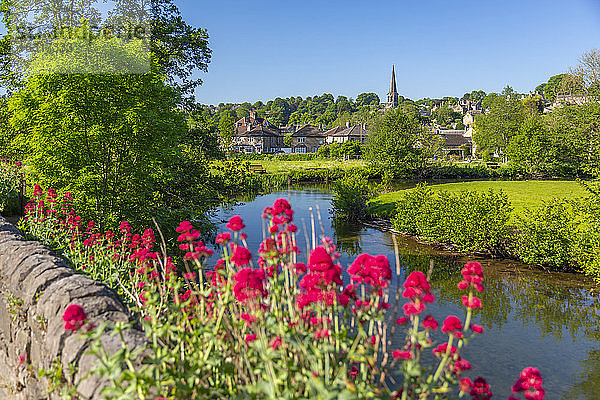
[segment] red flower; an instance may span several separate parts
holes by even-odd
[[[359,283],[359,284],[363,282],[378,289],[387,287],[389,281],[393,277],[388,259],[383,255],[372,256],[365,253],[360,255],[359,255],[348,269],[348,272],[351,276],[352,281]]]
[[[522,371],[520,376],[513,386],[512,389],[513,394],[523,392],[527,400],[541,400],[545,397],[545,392],[542,386],[543,380],[538,369],[533,367],[527,367]]]
[[[462,301],[464,306],[468,308],[475,309],[480,309],[482,308],[482,304],[480,299],[473,296],[469,301],[469,296],[462,296]]]
[[[282,339],[278,336],[277,336],[270,342],[270,346],[273,350],[277,350],[282,344]]]
[[[263,286],[263,282],[265,279],[264,271],[260,270],[253,270],[249,268],[245,268],[232,275],[235,281],[234,294],[238,301],[244,303],[248,300],[252,300],[259,297],[266,297],[268,293]]]
[[[411,359],[412,357],[410,351],[405,351],[395,350],[392,352],[392,356],[396,359]]]
[[[472,386],[472,381],[468,378],[466,377],[461,379],[459,385],[460,391],[464,392],[468,392],[470,391]]]
[[[470,326],[474,333],[478,333],[479,334],[484,332],[484,328],[479,325],[475,324],[471,324],[471,326]]]
[[[232,231],[239,231],[246,227],[244,223],[240,215],[235,215],[230,218],[228,224],[225,226]]]
[[[491,398],[493,394],[490,390],[490,386],[483,377],[477,377],[473,383],[471,389],[470,394],[473,400],[487,400]]]
[[[404,304],[404,313],[408,316],[415,314],[419,314],[425,310],[425,303],[430,303],[434,301],[434,296],[430,292],[431,287],[425,275],[419,271],[413,271],[407,278],[403,286],[405,288],[403,292],[403,297],[408,298],[411,302]]]
[[[441,330],[444,333],[456,334],[456,331],[460,331],[462,328],[462,324],[459,318],[453,315],[449,315],[444,321]]]
[[[233,253],[231,257],[232,262],[239,267],[248,265],[252,259],[252,255],[250,251],[246,248],[241,246],[235,246],[233,249]]]
[[[231,234],[227,232],[223,232],[225,233],[219,233],[216,238],[216,243],[219,244],[227,244],[231,239]]]
[[[444,343],[439,345],[435,348],[432,351],[434,355],[439,357],[445,354],[447,350],[447,343]],[[455,353],[457,349],[456,348],[455,346],[451,346],[449,354],[451,355]]]
[[[257,335],[255,334],[247,334],[245,338],[246,343],[250,343],[256,340],[257,339]]]
[[[408,322],[408,318],[404,317],[402,317],[395,320],[396,324],[401,325],[406,324]]]
[[[76,304],[70,304],[66,309],[63,315],[63,320],[65,323],[65,330],[77,331],[78,329],[82,327],[87,319],[84,309],[80,306]]]
[[[483,280],[483,272],[480,263],[476,262],[468,262],[461,271],[461,273],[465,281],[472,284],[475,289],[480,292],[484,289],[481,284]]]
[[[437,320],[432,316],[431,315],[427,315],[424,320],[423,323],[423,327],[427,329],[435,330],[438,328],[439,324]]]

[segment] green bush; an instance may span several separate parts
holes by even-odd
[[[368,194],[368,179],[361,173],[354,172],[348,174],[343,178],[334,182],[333,187],[332,209],[337,218],[344,218],[348,220],[356,220],[365,216],[366,203]]]
[[[403,232],[419,235],[431,240],[454,244],[459,251],[474,251],[495,254],[506,252],[507,244],[510,235],[511,229],[508,223],[512,207],[507,197],[504,193],[491,190],[487,192],[465,191],[454,193],[443,191],[434,191],[424,186],[420,186],[413,190],[409,190],[397,203],[397,214],[393,221],[396,228]]]
[[[576,260],[574,252],[577,239],[576,232],[579,224],[575,217],[575,213],[572,204],[564,200],[557,199],[546,203],[541,207],[532,211],[528,211],[519,216],[517,224],[519,231],[516,243],[516,252],[520,259],[527,263],[546,266],[555,269],[569,269]]]

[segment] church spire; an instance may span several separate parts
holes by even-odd
[[[388,106],[394,108],[398,106],[398,94],[396,86],[395,71],[394,64],[392,67],[392,72],[390,84],[390,89],[388,95]]]

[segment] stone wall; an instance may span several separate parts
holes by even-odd
[[[69,366],[74,365],[77,371],[69,384],[76,384],[80,397],[86,399],[101,399],[99,392],[106,383],[93,376],[85,377],[95,364],[94,356],[85,353],[89,344],[82,340],[77,333],[65,331],[62,316],[67,306],[74,303],[82,306],[88,315],[89,321],[97,325],[104,321],[129,321],[131,317],[126,307],[120,300],[116,293],[103,284],[76,273],[47,248],[39,243],[25,240],[16,228],[0,216],[0,399],[42,399],[59,397],[48,395],[48,379],[37,377],[40,369],[52,369],[53,360],[60,360],[64,371],[69,371]],[[130,329],[125,336],[129,346],[136,347],[144,343],[144,333]],[[103,339],[105,348],[111,353],[121,348],[120,340],[106,335]]]

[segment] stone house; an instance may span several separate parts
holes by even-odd
[[[233,144],[234,151],[238,151],[244,153],[262,153],[275,152],[279,150],[283,147],[283,136],[277,128],[273,126],[269,126],[257,125],[251,129],[242,133],[236,134],[233,139]]]
[[[325,142],[326,137],[324,132],[320,129],[310,124],[306,124],[295,130],[291,136],[291,147],[293,153],[302,153],[317,152],[319,147],[326,143]]]
[[[346,126],[347,127],[339,126],[329,130],[325,132],[326,138],[326,143],[343,143],[352,141],[354,142],[358,142],[363,145],[367,140],[369,135],[369,131],[367,130],[366,125],[358,125],[350,126],[349,121]]]

